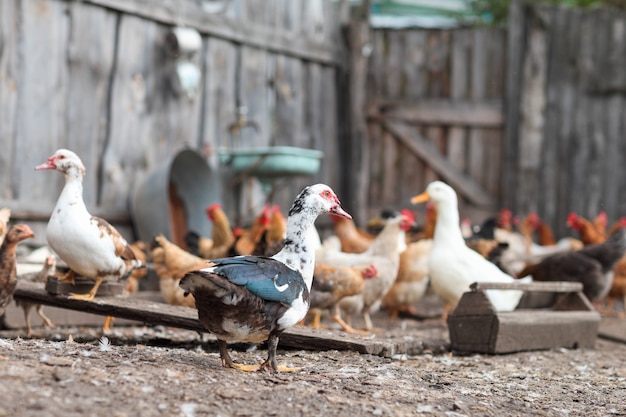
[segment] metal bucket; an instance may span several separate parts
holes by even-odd
[[[136,234],[141,241],[149,242],[157,234],[163,234],[171,241],[185,249],[184,237],[187,231],[194,231],[201,235],[210,237],[212,232],[212,223],[208,220],[205,210],[207,206],[221,201],[221,182],[218,173],[211,170],[203,157],[194,150],[186,149],[180,152],[143,178],[139,180],[134,188],[131,200],[131,212]]]

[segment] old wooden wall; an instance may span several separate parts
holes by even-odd
[[[90,210],[130,232],[129,197],[136,181],[154,170],[182,149],[191,148],[203,154],[218,173],[214,156],[220,147],[255,145],[292,145],[322,150],[325,154],[320,172],[312,177],[280,181],[272,200],[287,211],[296,193],[306,184],[321,181],[337,187],[339,183],[335,78],[339,62],[340,22],[345,2],[326,0],[233,0],[224,2],[185,0],[3,0],[0,4],[0,205],[12,208],[14,219],[45,224],[62,187],[61,174],[32,170],[58,148],[65,147],[77,152],[87,167],[84,198]],[[198,92],[190,97],[176,93],[171,84],[171,58],[166,51],[165,35],[176,25],[197,29],[202,36],[202,47],[191,60],[203,74]],[[245,180],[243,198],[237,209],[242,207],[251,213],[260,210],[259,187]],[[232,136],[227,127],[237,119],[238,108],[244,106],[260,130],[244,129]],[[222,198],[231,203],[235,191],[226,175]]]
[[[605,210],[611,223],[626,214],[626,172],[624,168],[626,161],[626,11],[611,8],[583,9],[549,6],[523,7],[521,2],[513,2],[508,58],[510,66],[519,68],[518,72],[511,72],[506,98],[510,105],[507,115],[506,155],[503,164],[508,168],[502,203],[520,212],[535,210],[551,224],[559,235],[568,233],[565,222],[568,213],[574,211],[590,218]]]
[[[372,55],[369,60],[368,90],[370,166],[368,200],[372,215],[383,207],[408,208],[410,197],[422,192],[430,181],[443,178],[459,191],[463,215],[478,219],[491,213],[496,209],[501,197],[500,184],[501,161],[503,126],[502,108],[505,81],[506,33],[499,29],[475,28],[471,29],[421,30],[373,30],[371,34]]]

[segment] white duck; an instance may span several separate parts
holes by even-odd
[[[440,181],[434,181],[428,185],[425,192],[412,198],[411,202],[415,204],[430,201],[436,205],[438,215],[435,228],[432,249],[429,256],[429,268],[430,280],[433,290],[446,302],[446,312],[457,304],[464,292],[468,292],[470,284],[474,282],[512,282],[516,281],[513,277],[503,272],[495,265],[467,246],[463,238],[460,226],[457,198],[456,192],[448,185]],[[511,311],[515,309],[519,302],[522,295],[522,291],[502,290],[489,290],[485,293],[497,311]]]
[[[105,220],[91,215],[88,211],[83,200],[83,178],[85,174],[85,168],[81,160],[74,152],[64,149],[59,149],[44,163],[35,167],[35,170],[55,169],[65,175],[65,184],[47,226],[46,237],[49,245],[63,262],[69,266],[70,272],[62,280],[73,281],[75,274],[95,281],[93,288],[86,294],[70,294],[71,299],[93,300],[99,287],[105,278],[123,279],[136,268],[144,266],[136,258],[126,241],[116,229]]]

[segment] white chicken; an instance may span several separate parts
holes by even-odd
[[[396,280],[398,271],[400,254],[406,249],[406,231],[411,225],[411,221],[404,215],[399,215],[387,220],[387,224],[365,252],[359,253],[346,253],[338,250],[337,239],[327,240],[317,252],[316,261],[338,267],[345,266],[374,265],[379,274],[378,278],[366,280],[361,294],[343,298],[340,303],[341,310],[347,313],[348,318],[353,314],[362,313],[366,330],[371,330],[373,327],[369,313],[376,311],[380,305],[381,300]]]
[[[503,282],[507,283],[516,281],[513,277],[503,272],[495,265],[467,246],[463,238],[460,227],[458,206],[456,192],[448,185],[440,181],[434,181],[429,184],[425,192],[412,198],[411,202],[415,204],[430,201],[436,205],[438,215],[435,230],[432,249],[429,256],[429,268],[430,280],[432,288],[446,303],[446,313],[457,304],[464,292],[468,291],[470,285],[474,282]],[[511,290],[487,290],[486,294],[494,307],[498,311],[513,311],[519,303],[523,291]],[[526,278],[518,281],[527,282],[531,278]]]
[[[144,265],[136,258],[128,243],[115,228],[103,219],[93,216],[89,213],[83,200],[83,178],[85,174],[85,168],[81,160],[74,152],[64,149],[59,149],[44,163],[37,166],[36,170],[54,169],[64,174],[65,184],[47,226],[46,235],[48,244],[58,256],[70,268],[70,272],[62,280],[73,281],[75,274],[95,281],[94,287],[86,294],[70,294],[71,299],[93,300],[104,278],[124,279],[135,269]]]

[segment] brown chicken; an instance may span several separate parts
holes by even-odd
[[[2,243],[5,235],[8,228],[8,223],[10,219],[10,215],[11,213],[10,209],[6,208],[2,208],[1,210],[0,208],[0,246]]]
[[[54,275],[56,268],[56,256],[51,255],[46,258],[41,270],[37,272],[29,273],[18,276],[18,280],[21,280],[31,282],[38,282],[45,283],[48,277]],[[43,324],[48,327],[53,329],[56,327],[52,322],[43,312],[43,304],[33,304],[28,302],[16,300],[16,305],[23,309],[25,322],[27,330],[27,335],[28,337],[32,336],[32,329],[30,319],[30,312],[33,307],[35,307],[36,312],[43,321]]]
[[[604,235],[608,235],[607,231],[608,219],[606,212],[602,211],[592,220],[592,223],[596,229],[600,232],[606,234]]]
[[[215,203],[207,207],[206,213],[209,219],[213,224],[212,235],[211,239],[198,236],[195,240],[191,237],[191,231],[186,237],[186,242],[191,252],[196,255],[206,259],[211,259],[220,258],[228,256],[235,241],[235,236],[231,227],[230,221],[219,203]]]
[[[249,255],[256,253],[264,253],[265,247],[264,235],[271,221],[271,211],[269,205],[265,205],[263,211],[257,216],[249,230],[243,230],[236,240],[228,256]],[[259,244],[263,247],[258,248]]]
[[[17,284],[16,269],[16,253],[17,245],[23,240],[34,237],[34,234],[30,227],[24,224],[18,224],[10,227],[0,248],[0,316],[3,315],[7,306],[11,300]]]
[[[423,239],[432,239],[434,235],[435,226],[437,221],[437,215],[436,206],[433,204],[426,204],[426,211],[424,223],[423,228]]]
[[[282,213],[279,206],[273,206],[270,222],[265,232],[264,241],[265,239],[265,248],[257,247],[257,249],[253,255],[268,256],[272,256],[280,251],[284,245],[287,223],[286,219]],[[262,253],[257,253],[259,249],[264,249]]]
[[[432,245],[432,239],[424,239],[408,244],[406,250],[400,254],[400,263],[396,280],[384,297],[382,301],[382,305],[387,311],[392,319],[396,320],[400,312],[404,312],[414,315],[416,314],[415,304],[423,297],[427,290],[429,281],[428,274],[428,259]]]
[[[195,307],[195,300],[191,297],[185,297],[183,291],[179,286],[179,282],[186,273],[193,270],[205,268],[207,265],[207,261],[184,250],[168,240],[162,235],[156,235],[152,243],[152,249],[151,253],[156,273],[159,277],[160,291],[166,303],[173,305],[179,305],[191,307]]]
[[[341,250],[346,253],[361,253],[367,250],[372,243],[373,239],[364,235],[364,234],[360,232],[352,219],[336,216],[330,216],[334,224],[334,233],[339,239],[341,243]]]
[[[333,321],[337,322],[347,333],[359,333],[342,320],[339,308],[339,302],[345,297],[359,294],[363,291],[365,280],[377,277],[378,272],[373,264],[352,267],[346,266],[335,267],[327,264],[320,263],[316,263],[314,271],[314,278],[310,295],[310,310],[313,315],[313,319],[310,327],[319,328],[322,310],[328,309],[331,310]]]
[[[585,218],[574,213],[570,213],[567,219],[567,226],[579,233],[579,236],[584,245],[590,245],[602,243],[606,240],[606,234],[596,228],[592,222]]]

